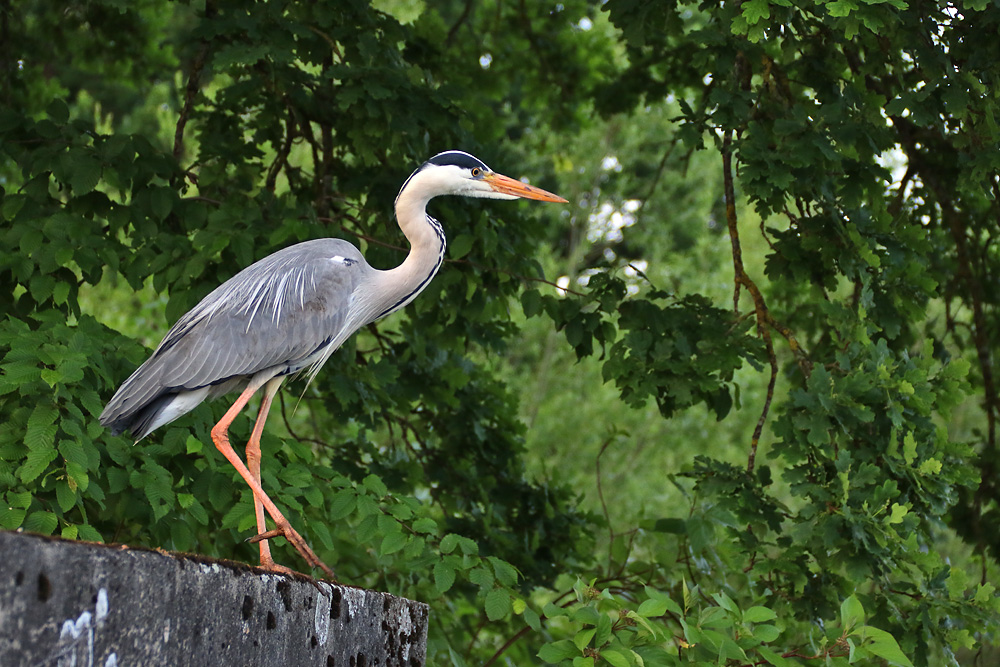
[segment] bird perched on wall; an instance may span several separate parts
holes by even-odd
[[[430,198],[445,195],[512,200],[520,198],[566,203],[561,197],[497,173],[476,157],[461,151],[444,151],[426,161],[407,178],[395,200],[396,219],[411,248],[401,265],[387,271],[372,268],[354,245],[342,239],[320,239],[299,243],[261,259],[222,284],[176,322],[150,357],[121,385],[99,418],[115,435],[127,431],[138,441],[207,400],[240,390],[240,395],[210,433],[214,443],[253,491],[258,534],[250,540],[259,543],[261,567],[286,573],[291,570],[273,562],[267,539],[285,536],[311,567],[318,567],[331,579],[334,572],[321,561],[261,488],[260,437],[273,399],[284,379],[303,372],[310,381],[345,340],[360,328],[408,305],[429,283],[442,264],[447,241],[441,224],[425,212]],[[232,448],[228,435],[228,427],[256,392],[264,388],[257,419],[246,449],[246,465]],[[276,526],[266,530],[265,510]]]

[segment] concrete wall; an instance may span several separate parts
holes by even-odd
[[[267,573],[240,563],[124,547],[115,547],[0,531],[0,667],[275,666],[370,667],[424,667],[428,606],[377,592]]]

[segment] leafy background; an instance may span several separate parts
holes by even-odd
[[[997,383],[993,368],[1000,325],[998,96],[1000,8],[989,2],[653,2],[632,0],[532,2],[158,2],[0,2],[0,278],[0,522],[0,527],[254,561],[252,497],[207,437],[225,402],[205,405],[136,446],[96,422],[104,403],[177,317],[241,267],[299,239],[338,235],[357,243],[376,267],[396,265],[406,253],[390,207],[400,183],[426,156],[456,146],[570,199],[569,207],[444,200],[432,204],[451,241],[446,266],[407,312],[365,329],[333,357],[312,387],[288,386],[264,436],[264,486],[343,581],[427,601],[432,608],[427,664],[704,665],[991,664],[998,656]],[[276,540],[278,560],[297,567],[295,552]],[[235,422],[234,441],[249,436],[250,417]]]

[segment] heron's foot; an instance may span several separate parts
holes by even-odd
[[[249,538],[247,542],[256,543],[268,539],[281,536],[286,538],[312,568],[319,568],[330,580],[337,581],[332,569],[328,566],[318,557],[294,528],[286,521],[277,525],[274,529]],[[292,572],[292,570],[276,564],[271,559],[269,568],[262,557],[261,567],[278,571]]]
[[[300,574],[288,567],[278,564],[272,558],[264,558],[262,557],[260,561],[260,568],[273,572],[289,575]]]
[[[319,592],[323,597],[331,598],[331,593],[329,589],[324,589],[317,580],[308,575],[305,575],[290,568],[276,563],[269,555],[266,556],[262,555],[260,563],[261,568],[271,572],[288,575],[306,576],[312,584]]]

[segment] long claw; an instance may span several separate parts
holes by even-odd
[[[337,581],[332,569],[323,562],[312,550],[298,532],[293,529],[290,524],[284,523],[277,526],[273,529],[248,538],[246,542],[255,543],[281,536],[286,538],[312,568],[319,568],[330,580]],[[261,566],[267,569],[272,569],[277,571],[292,572],[292,570],[276,564],[269,558],[267,563],[262,559]]]
[[[283,536],[284,534],[280,529],[274,529],[252,536],[246,539],[246,542],[253,544],[259,543],[259,542],[273,538]]]

